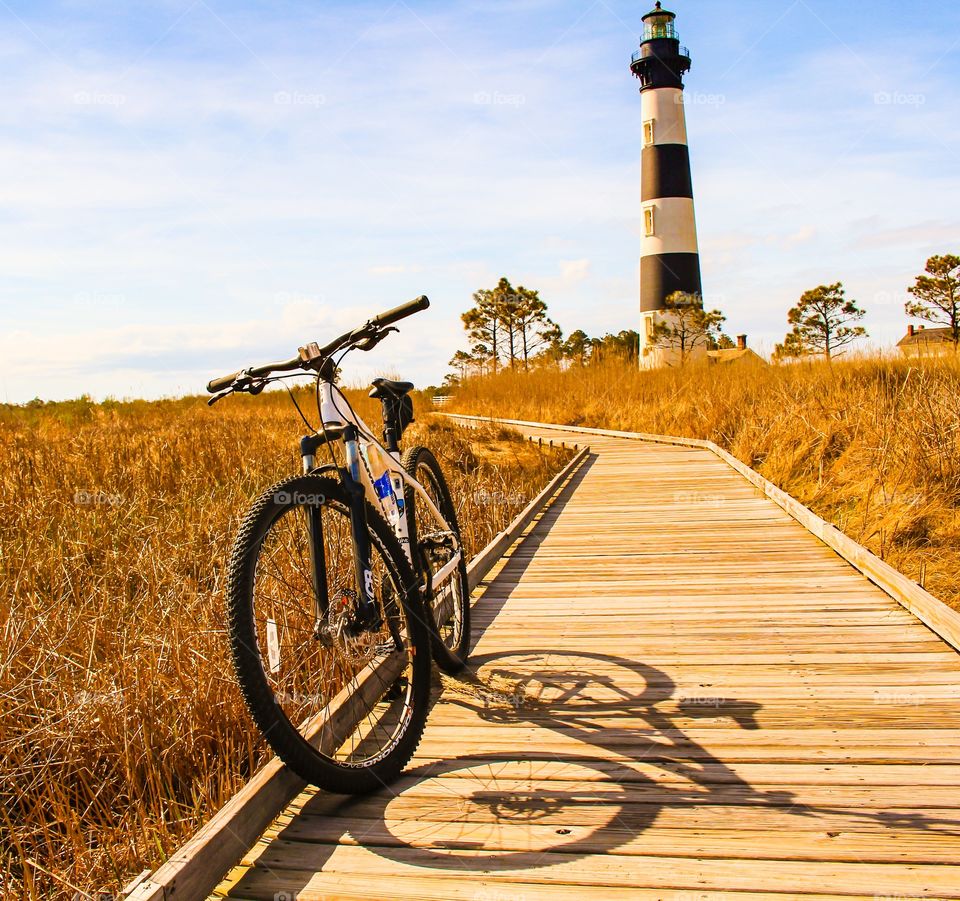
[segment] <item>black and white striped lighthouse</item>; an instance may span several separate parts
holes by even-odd
[[[688,50],[681,46],[675,26],[675,14],[665,9],[657,1],[656,8],[643,17],[644,31],[640,48],[632,55],[631,70],[641,83],[642,137],[641,183],[642,229],[640,272],[640,298],[642,319],[641,346],[649,345],[655,322],[664,320],[664,300],[675,291],[701,295],[702,289],[684,106],[683,75],[692,67]],[[645,365],[659,365],[663,354],[650,348],[641,358]]]

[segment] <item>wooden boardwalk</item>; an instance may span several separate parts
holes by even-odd
[[[474,901],[775,897],[960,898],[960,658],[950,646],[708,450],[590,436],[592,454],[554,503],[476,592],[474,666],[464,681],[445,680],[417,755],[403,780],[376,795],[356,800],[304,791],[221,885],[215,896],[248,899],[470,899]]]

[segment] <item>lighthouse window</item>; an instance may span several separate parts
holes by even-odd
[[[655,209],[652,205],[644,209],[644,232],[646,237],[654,236],[655,232]]]
[[[644,122],[643,131],[644,145],[647,146],[654,144],[654,120],[651,119]]]

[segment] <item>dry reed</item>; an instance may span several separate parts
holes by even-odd
[[[238,520],[251,498],[274,481],[300,470],[294,441],[304,430],[283,394],[234,399],[209,410],[201,400],[93,404],[82,401],[31,408],[0,408],[0,577],[0,897],[82,898],[97,891],[115,892],[142,868],[155,866],[236,790],[264,759],[265,751],[244,710],[227,659],[222,609],[226,554]],[[449,476],[471,554],[500,530],[563,463],[564,453],[541,455],[533,447],[500,430],[470,431],[427,417],[408,432],[407,444],[423,442],[435,449]],[[370,400],[354,394],[364,419],[376,426],[378,413]]]

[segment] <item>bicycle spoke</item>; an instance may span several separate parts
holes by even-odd
[[[332,741],[328,723],[333,705],[348,703],[351,695],[362,695],[370,706],[343,740],[326,752],[336,759],[354,766],[380,754],[397,740],[410,702],[409,691],[401,690],[391,700],[384,701],[408,667],[406,660],[385,670],[381,663],[392,654],[403,660],[390,627],[402,638],[405,631],[395,599],[399,594],[376,536],[370,532],[374,593],[381,608],[383,622],[379,630],[350,636],[346,621],[338,622],[339,609],[330,613],[326,621],[319,620],[315,606],[305,508],[291,508],[277,519],[263,541],[258,559],[253,602],[259,656],[280,708],[303,735],[316,725],[321,746]],[[331,600],[356,597],[348,511],[328,504],[322,510],[327,587]]]

